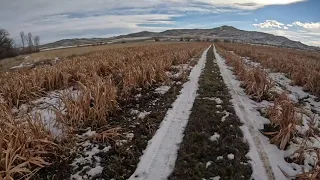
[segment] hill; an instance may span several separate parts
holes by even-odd
[[[94,38],[72,39],[66,39],[62,40],[52,43],[43,45],[43,47],[48,48],[54,48],[64,46],[70,46],[91,44],[104,43],[110,43],[124,41],[130,41],[149,40],[155,37],[162,38],[170,40],[178,39],[182,37],[186,37],[202,39],[208,39],[212,40],[216,39],[229,40],[236,42],[257,44],[268,45],[298,49],[305,50],[320,50],[320,48],[306,45],[298,41],[294,41],[282,36],[278,36],[266,33],[254,31],[247,31],[238,29],[231,26],[222,26],[217,28],[209,29],[176,29],[168,30],[161,32],[153,32],[145,31],[109,38]]]

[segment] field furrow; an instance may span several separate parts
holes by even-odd
[[[190,118],[185,131],[183,141],[180,145],[177,161],[174,170],[169,179],[175,180],[186,179],[212,179],[216,180],[221,179],[250,179],[252,173],[251,161],[246,156],[250,150],[248,144],[244,141],[244,137],[240,128],[242,125],[230,101],[231,97],[220,73],[220,70],[213,55],[213,47],[207,52],[207,61],[205,69],[200,78],[198,94],[191,113]]]

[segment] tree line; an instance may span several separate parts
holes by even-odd
[[[22,30],[20,33],[21,42],[21,46],[18,47],[14,40],[10,37],[10,33],[6,30],[4,29],[0,29],[0,59],[17,56],[23,54],[28,54],[32,53],[37,52],[39,51],[40,43],[40,37],[38,36],[33,36],[30,32],[26,34]]]

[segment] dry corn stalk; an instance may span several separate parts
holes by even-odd
[[[274,105],[268,109],[268,116],[271,122],[271,124],[274,128],[278,127],[280,131],[270,132],[265,132],[265,134],[273,136],[271,139],[271,143],[278,145],[281,150],[284,150],[289,141],[294,137],[296,129],[296,125],[298,121],[294,104],[287,96],[286,94],[282,94],[274,101]]]
[[[287,74],[292,80],[295,85],[303,86],[306,91],[309,91],[315,95],[320,96],[320,65],[319,61],[320,57],[320,53],[318,52],[305,51],[289,49],[272,47],[261,46],[241,44],[231,43],[216,43],[216,47],[228,51],[232,51],[236,54],[245,57],[249,57],[253,61],[259,62],[263,67],[268,68],[277,72],[281,72]]]
[[[9,110],[9,108],[4,106],[5,105],[0,105],[0,173],[0,177],[6,179],[12,179],[23,176],[26,178],[32,176],[34,171],[36,171],[45,166],[50,165],[50,163],[46,161],[46,156],[54,151],[56,145],[53,141],[53,137],[44,127],[41,121],[26,119],[28,118],[20,119],[14,119]]]
[[[169,68],[172,64],[180,64],[184,63],[208,46],[208,43],[178,43],[180,44],[157,45],[115,49],[111,51],[90,53],[90,54],[65,58],[58,63],[51,66],[41,66],[31,69],[24,69],[1,74],[0,83],[2,87],[0,91],[8,105],[11,107],[20,105],[45,94],[44,93],[50,91],[60,89],[64,89],[74,85],[78,80],[84,84],[95,79],[88,79],[88,77],[93,77],[92,74],[96,74],[102,78],[111,76],[114,84],[117,86],[119,92],[126,94],[133,88],[139,86],[147,86],[156,81],[162,80],[166,80],[165,70]]]
[[[264,99],[270,98],[270,94],[269,91],[273,86],[274,88],[274,83],[269,79],[266,72],[262,69],[258,67],[250,67],[246,66],[242,58],[239,56],[218,47],[217,46],[218,50],[226,59],[227,64],[233,67],[234,72],[237,76],[242,82],[242,85],[246,90],[248,94],[254,97],[259,101],[263,100]]]
[[[125,98],[130,95],[131,90],[137,87],[144,87],[149,86],[156,82],[166,81],[168,77],[165,72],[174,64],[182,64],[188,62],[190,58],[202,52],[208,45],[208,43],[190,43],[180,44],[160,45],[116,49],[112,51],[93,53],[80,56],[66,58],[57,64],[50,66],[41,66],[30,69],[24,69],[1,74],[0,83],[2,87],[0,90],[1,99],[0,114],[0,179],[13,179],[17,177],[27,178],[31,176],[39,169],[50,164],[47,160],[47,155],[54,152],[56,146],[53,142],[54,138],[45,128],[40,119],[15,119],[9,112],[12,107],[18,107],[22,104],[30,101],[44,95],[49,91],[77,87],[79,91],[77,95],[67,93],[63,98],[63,103],[66,110],[65,114],[55,109],[58,121],[63,123],[71,128],[78,129],[84,126],[99,127],[107,123],[108,116],[118,108],[117,99]],[[97,140],[102,141],[119,135],[116,129],[113,129],[102,132],[93,138]]]

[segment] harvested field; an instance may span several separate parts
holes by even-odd
[[[312,52],[280,48],[260,46],[246,45],[242,44],[226,43],[219,43],[218,46],[229,51],[233,51],[234,53],[243,57],[250,57],[251,61],[260,63],[264,67],[268,68],[274,72],[278,72],[285,73],[293,81],[294,85],[300,86],[304,88],[304,90],[310,92],[316,96],[320,96],[320,62],[319,64],[320,57],[320,53],[316,52]]]
[[[1,73],[0,82],[3,86],[0,91],[0,179],[52,179],[91,180],[95,179],[124,180],[200,179],[204,180],[237,179],[277,180],[298,179],[319,179],[320,119],[320,106],[316,74],[318,54],[270,47],[218,43],[210,46],[210,43],[192,42],[188,43],[155,43],[130,47],[121,47],[61,58],[55,60]],[[300,80],[296,77],[307,69],[313,72]],[[300,63],[299,59],[304,56],[306,64]],[[272,52],[277,52],[282,59],[277,58]],[[291,58],[296,64],[291,63],[287,58]]]
[[[142,95],[138,92],[159,88],[166,85],[167,88],[160,89],[159,92],[168,91],[175,82],[181,85],[187,76],[189,70],[194,64],[192,58],[197,56],[209,45],[205,43],[188,43],[164,44],[160,43],[146,46],[128,47],[114,49],[110,51],[95,52],[84,55],[64,58],[54,64],[40,66],[2,73],[0,79],[2,86],[1,93],[1,137],[0,141],[1,153],[1,177],[13,178],[34,176],[34,174],[42,168],[49,166],[53,163],[54,168],[58,162],[68,162],[71,156],[68,151],[76,155],[79,150],[71,148],[88,140],[99,143],[103,142],[103,147],[108,148],[107,144],[123,142],[122,137],[129,133],[123,123],[115,123],[124,117],[122,113],[129,104]],[[136,119],[142,119],[150,114],[145,106],[145,110],[140,113]],[[178,92],[173,88],[170,92],[174,95]],[[166,109],[165,100],[160,106]],[[62,175],[57,176],[53,175],[51,178],[55,177],[66,178]],[[148,128],[151,135],[155,131]],[[69,168],[69,176],[74,171]],[[144,129],[146,122],[141,122]],[[83,146],[86,150],[91,147]],[[156,118],[158,123],[161,118]],[[153,123],[153,128],[158,127]],[[136,132],[140,133],[139,127]],[[96,145],[91,145],[92,149]],[[147,143],[143,141],[138,143]]]
[[[121,43],[95,46],[77,47],[68,48],[44,51],[27,55],[22,55],[17,57],[0,60],[0,72],[5,71],[15,66],[20,66],[18,65],[23,64],[28,65],[29,63],[33,63],[53,60],[57,58],[63,58],[71,56],[77,56],[81,55],[95,52],[106,51],[114,49],[130,47],[137,47],[149,45],[161,44],[165,44],[180,43],[178,42],[133,42],[131,43]]]

